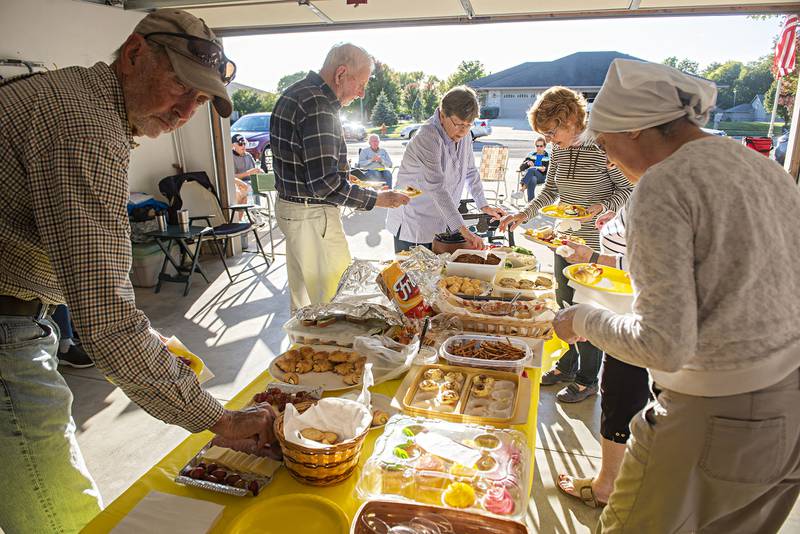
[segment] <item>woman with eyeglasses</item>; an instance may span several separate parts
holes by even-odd
[[[386,225],[394,237],[395,251],[400,252],[420,244],[431,249],[435,235],[442,233],[460,233],[466,241],[465,248],[481,249],[485,247],[482,238],[469,230],[458,209],[464,186],[468,187],[477,207],[497,221],[506,214],[502,209],[489,206],[485,198],[480,176],[476,168],[470,131],[473,121],[479,114],[479,105],[476,94],[472,89],[464,86],[456,86],[446,93],[434,115],[423,125],[408,144],[398,174],[396,188],[402,190],[408,187],[420,190],[422,194],[410,200],[408,204],[388,213]]]
[[[609,167],[605,152],[594,143],[581,141],[587,119],[587,102],[581,94],[565,87],[556,86],[545,91],[527,113],[532,130],[543,133],[545,140],[553,143],[552,155],[544,187],[521,213],[504,217],[498,231],[512,229],[536,216],[541,208],[559,202],[585,206],[593,217],[583,222],[574,235],[582,237],[593,250],[600,250],[599,232],[595,226],[596,217],[605,211],[617,211],[624,206],[632,191],[632,185],[618,169]],[[598,392],[598,376],[603,352],[586,341],[570,345],[569,351],[561,357],[556,366],[542,376],[541,385],[568,384],[555,395],[559,401],[569,403],[580,402]],[[557,299],[564,307],[572,304],[573,291],[562,271],[568,264],[561,256],[554,254],[554,272],[557,282]],[[591,261],[595,263],[598,259],[592,256]]]
[[[544,137],[539,136],[535,142],[535,150],[530,152],[523,161],[519,168],[519,172],[524,172],[520,185],[522,190],[526,191],[528,202],[532,201],[535,195],[535,189],[536,185],[545,183],[548,165],[549,167],[550,157],[546,150],[546,142]]]

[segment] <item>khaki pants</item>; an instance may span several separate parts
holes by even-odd
[[[285,236],[287,246],[286,251],[289,289],[291,296],[291,308],[292,312],[306,305],[329,302],[334,295],[341,275],[350,264],[351,258],[347,241],[343,230],[340,213],[338,206],[319,205],[306,205],[284,201],[279,199],[276,206],[276,215],[278,226]]]
[[[620,472],[608,503],[601,516],[596,532],[609,533],[738,533],[757,534],[777,532],[792,508],[800,492],[800,370],[796,370],[777,384],[756,392],[724,397],[694,397],[666,390],[631,421],[631,435]]]

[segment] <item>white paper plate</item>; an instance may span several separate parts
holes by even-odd
[[[388,414],[389,418],[401,411],[391,405],[392,399],[385,395],[376,393],[371,393],[371,411],[380,410]],[[349,392],[341,396],[341,398],[353,400],[356,400],[361,391],[357,392]],[[378,425],[376,426],[371,426],[372,429],[381,428],[386,425]]]
[[[361,381],[355,385],[349,385],[345,383],[342,376],[332,372],[310,372],[303,374],[298,374],[300,381],[299,385],[314,388],[320,388],[324,391],[341,391],[361,386]],[[280,382],[285,382],[286,373],[280,370],[277,365],[277,357],[270,362],[269,371],[270,375]],[[339,347],[316,345],[310,346],[316,351],[332,352],[339,351],[350,353],[354,352],[353,350]]]

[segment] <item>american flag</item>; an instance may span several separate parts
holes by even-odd
[[[796,15],[788,15],[776,46],[773,69],[778,77],[782,77],[792,72],[795,68],[796,52],[796,32],[799,17]]]

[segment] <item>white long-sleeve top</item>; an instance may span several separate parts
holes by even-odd
[[[479,173],[475,165],[472,138],[468,135],[457,143],[448,137],[440,121],[438,109],[412,139],[407,146],[398,174],[396,188],[400,189],[409,186],[419,189],[424,193],[412,199],[407,205],[388,211],[386,227],[395,236],[400,229],[400,240],[416,243],[431,243],[435,235],[448,229],[455,232],[465,223],[458,211],[459,202],[464,188],[467,185],[478,209],[487,205]]]
[[[685,144],[665,160],[650,168],[641,178],[628,204],[627,251],[634,290],[633,313],[622,315],[584,305],[578,307],[572,324],[576,333],[624,362],[650,369],[656,382],[667,389],[695,396],[725,396],[760,390],[780,381],[800,366],[800,226],[796,223],[800,208],[800,192],[791,177],[775,162],[731,139],[709,136]]]

